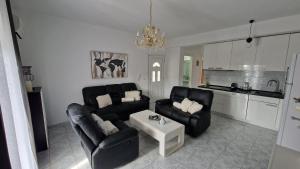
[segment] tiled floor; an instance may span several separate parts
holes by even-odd
[[[140,131],[140,155],[138,159],[120,168],[125,169],[267,169],[272,150],[276,139],[276,132],[222,117],[218,115],[212,115],[212,124],[208,130],[198,138],[192,138],[186,135],[184,147],[173,154],[165,158],[161,157],[158,153],[158,142]],[[50,150],[39,153],[38,157],[40,169],[90,169],[88,161],[80,145],[79,139],[67,122],[62,124],[49,128]]]

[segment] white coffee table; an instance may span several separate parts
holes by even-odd
[[[166,123],[165,125],[161,125],[160,126],[159,121],[149,120],[149,115],[158,115],[150,110],[143,110],[145,111],[138,112],[130,115],[130,123],[135,127],[143,131],[158,141],[159,141],[159,152],[162,156],[166,157],[165,156],[169,155],[179,149],[184,143],[184,132],[185,128],[184,125],[172,120],[165,117]],[[176,140],[174,144],[174,142],[175,138]]]

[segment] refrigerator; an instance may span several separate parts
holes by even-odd
[[[287,74],[286,84],[285,91],[285,97],[283,103],[282,117],[281,120],[280,127],[277,139],[277,144],[284,147],[295,150],[300,152],[300,54],[297,54],[293,55],[291,64],[288,69]]]

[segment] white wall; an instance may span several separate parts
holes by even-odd
[[[91,25],[85,23],[39,14],[21,14],[24,25],[24,36],[20,43],[23,65],[31,65],[35,76],[34,85],[43,87],[46,109],[47,113],[48,125],[53,125],[65,121],[66,117],[65,111],[68,104],[75,102],[83,104],[83,100],[81,91],[84,86],[100,85],[127,82],[136,82],[140,74],[142,76],[141,80],[137,82],[143,91],[148,89],[148,77],[147,70],[148,60],[144,50],[137,49],[134,44],[135,35],[103,27]],[[96,50],[128,53],[128,78],[119,79],[93,80],[91,76],[90,59],[89,50]]]
[[[180,84],[180,80],[179,75],[181,68],[179,67],[183,65],[180,64],[180,48],[178,47],[173,47],[175,48],[170,48],[166,49],[165,66],[165,73],[164,92],[164,96],[167,98],[169,98],[172,87]]]
[[[180,70],[182,66],[180,60],[183,54],[183,50],[180,49],[187,46],[199,45],[207,43],[227,40],[231,40],[243,38],[247,37],[249,29],[249,25],[242,25],[235,27],[209,32],[175,38],[168,41],[168,47],[166,51],[166,65],[165,69],[167,72],[165,73],[171,77],[166,77],[165,86],[165,96],[168,97],[170,93],[172,87],[171,85],[180,85],[181,70]],[[300,15],[293,15],[295,16],[284,17],[265,21],[256,23],[254,29],[254,34],[259,36],[263,35],[267,35],[279,33],[295,32],[300,31]]]

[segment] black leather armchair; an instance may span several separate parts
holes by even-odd
[[[88,107],[73,103],[68,106],[67,112],[68,118],[73,128],[76,133],[80,138],[82,146],[88,158],[93,169],[111,169],[125,164],[133,160],[138,157],[139,151],[139,142],[138,133],[136,129],[129,127],[122,121],[118,120],[118,116],[110,113],[102,114],[101,118],[104,120],[110,120],[120,131],[109,136],[105,136],[102,131],[100,127],[97,126],[95,121],[91,117],[91,111]]]
[[[172,89],[169,99],[156,100],[155,112],[162,115],[172,119],[185,125],[185,129],[186,133],[194,137],[198,136],[206,130],[210,126],[211,114],[211,108],[213,97],[213,92],[206,90],[196,89],[184,87],[176,86]],[[203,105],[202,110],[191,114],[187,112],[184,112],[174,107],[173,104],[175,101],[180,103],[184,98],[187,98],[198,103]]]
[[[122,84],[115,84],[103,86],[98,86],[86,87],[82,89],[82,92],[85,105],[95,109],[97,114],[100,116],[103,114],[110,112],[118,115],[120,119],[124,120],[128,120],[130,115],[130,114],[144,110],[149,109],[149,97],[142,95],[142,91],[140,91],[141,93],[141,100],[139,101],[129,102],[123,103],[121,102],[121,98],[125,96],[125,91],[128,91],[137,90],[136,84],[132,83],[124,83]],[[99,109],[96,97],[100,95],[104,95],[105,94],[109,94],[112,99],[112,105]]]

